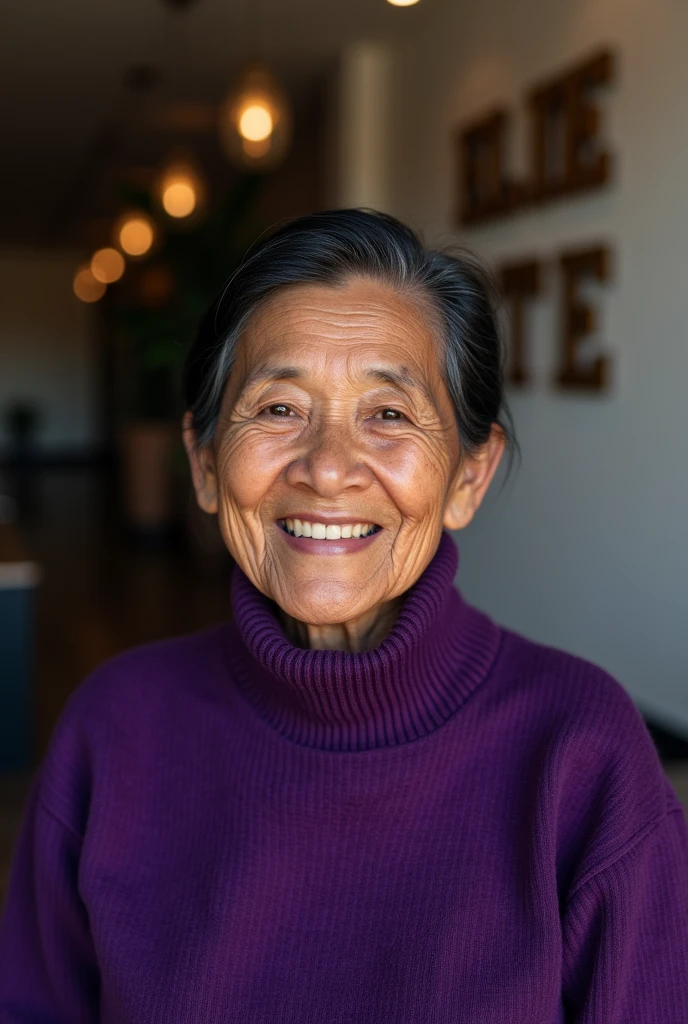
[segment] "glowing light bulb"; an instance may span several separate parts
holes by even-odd
[[[90,268],[94,278],[98,281],[104,284],[114,283],[122,277],[125,269],[125,261],[121,253],[117,250],[111,247],[107,247],[99,250],[94,254],[91,261]]]
[[[95,278],[89,265],[84,265],[77,270],[73,280],[73,289],[74,293],[79,300],[86,303],[92,303],[98,301],[105,293],[106,289],[106,285]]]
[[[403,7],[414,5],[416,3],[420,0],[387,0],[391,5]]]
[[[267,107],[259,103],[254,103],[244,109],[240,115],[238,127],[241,135],[245,140],[252,142],[262,142],[269,138],[273,130],[273,119]]]
[[[196,207],[196,192],[191,180],[171,180],[164,184],[162,195],[162,203],[165,210],[170,216],[177,218],[183,218],[190,215]]]
[[[258,171],[266,171],[276,167],[285,155],[290,144],[292,116],[290,106],[286,96],[268,68],[260,64],[252,64],[245,68],[233,84],[221,108],[218,126],[221,145],[230,160],[243,169],[248,168]]]
[[[136,214],[126,218],[120,223],[117,234],[120,247],[130,256],[143,256],[151,247],[154,240],[154,230],[151,221],[143,215]]]

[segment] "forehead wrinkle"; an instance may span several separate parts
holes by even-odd
[[[391,342],[397,359],[392,367],[388,364],[356,371],[351,364],[357,362],[356,353],[350,350],[344,375],[350,379],[365,376],[403,391],[409,389],[415,391],[439,414],[437,398],[423,379],[426,375],[418,360],[418,352],[402,353],[398,348],[407,349],[412,334],[420,334],[430,341],[434,355],[438,355],[435,333],[423,318],[417,304],[396,296],[403,304],[403,309],[390,308],[387,302],[356,299],[347,294],[344,308],[338,305],[338,293],[331,304],[324,300],[326,290],[318,288],[317,303],[307,298],[300,290],[275,296],[262,308],[244,338],[250,345],[250,335],[257,348],[253,356],[277,359],[287,357],[278,366],[262,365],[250,370],[240,388],[240,394],[262,382],[271,381],[304,379],[312,372],[312,368],[300,368],[292,362],[293,356],[305,345],[309,349],[319,338],[340,348],[351,346],[355,349],[369,344],[371,339],[385,345]],[[412,375],[407,365],[402,365],[406,354],[420,370],[420,374]]]
[[[270,333],[271,321],[277,320],[284,335],[292,327],[313,326],[316,330],[326,325],[347,330],[351,328],[367,328],[378,329],[380,322],[400,323],[408,330],[409,312],[422,331],[426,329],[422,312],[415,304],[396,296],[397,301],[403,304],[401,310],[384,301],[354,299],[346,295],[346,305],[340,305],[335,302],[331,305],[324,301],[325,297],[319,290],[317,305],[310,301],[300,292],[277,294],[257,313],[254,326],[259,334]]]

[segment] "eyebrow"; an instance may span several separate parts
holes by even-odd
[[[403,366],[398,369],[384,368],[372,368],[366,373],[367,377],[389,384],[402,390],[406,388],[420,392],[427,402],[437,411],[437,407],[434,396],[426,384],[422,381],[412,376],[407,367]]]
[[[367,378],[388,384],[401,390],[407,388],[419,392],[430,405],[438,412],[435,398],[428,386],[422,381],[412,376],[407,367],[403,366],[397,369],[378,367],[369,369],[365,374]],[[278,366],[274,367],[260,367],[251,372],[242,385],[240,394],[260,383],[272,381],[295,379],[303,379],[306,375],[303,370],[295,366]]]

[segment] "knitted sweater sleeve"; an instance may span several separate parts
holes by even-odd
[[[81,839],[42,803],[38,776],[29,795],[14,855],[3,915],[0,924],[0,1021],[4,1024],[33,1024],[38,1021],[48,1024],[95,1024],[98,1018],[99,974],[90,935],[87,911],[78,891],[78,870],[81,848]]]
[[[661,819],[637,833],[615,859],[582,878],[570,893],[563,922],[563,995],[569,1024],[688,1024],[688,829],[682,808],[673,803]]]

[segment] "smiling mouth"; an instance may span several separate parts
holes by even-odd
[[[362,539],[383,529],[379,525],[369,522],[363,523],[359,522],[342,525],[333,525],[296,519],[287,518],[277,520],[278,526],[285,532],[296,537],[303,537],[318,540]]]

